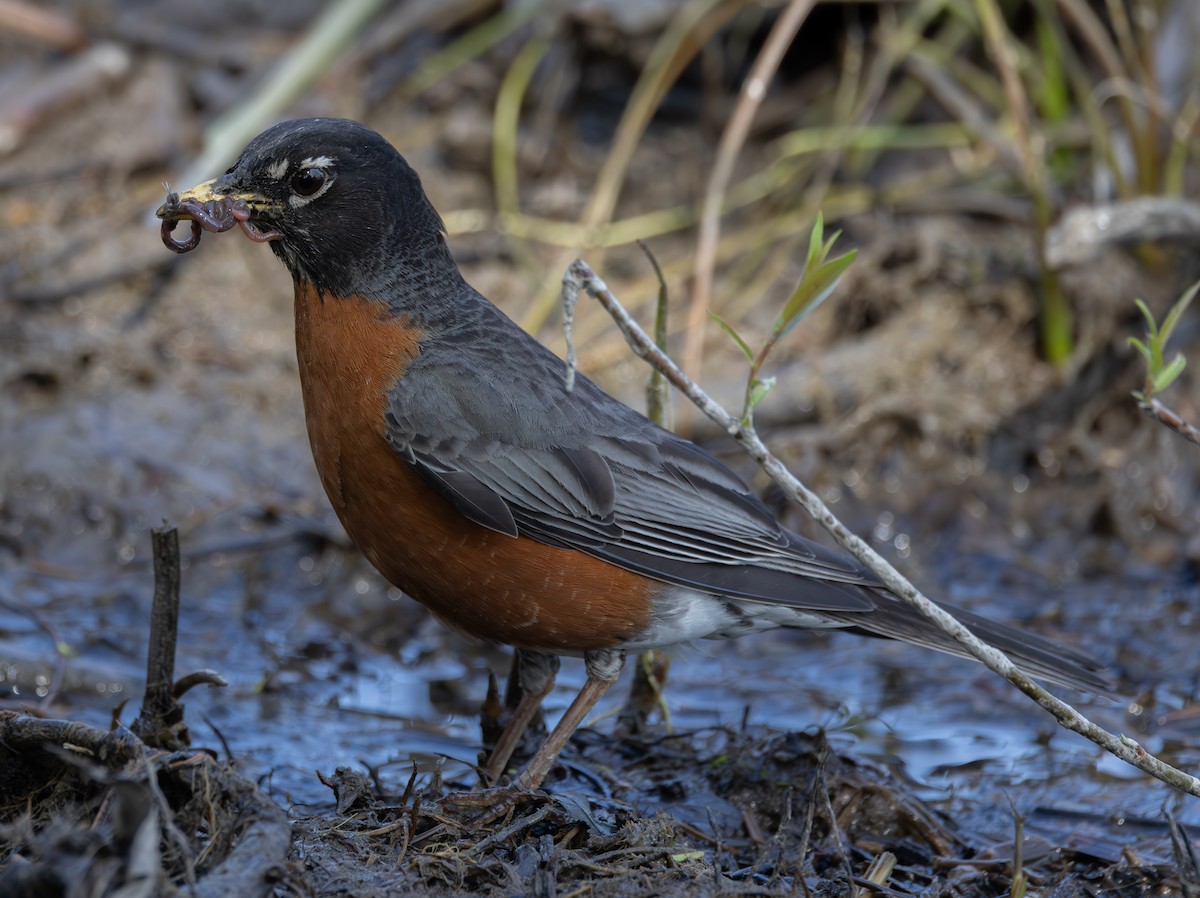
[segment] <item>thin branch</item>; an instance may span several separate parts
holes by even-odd
[[[846,550],[870,569],[892,593],[907,602],[933,624],[956,639],[980,662],[1000,675],[1053,715],[1064,728],[1077,732],[1120,759],[1179,790],[1200,797],[1200,779],[1161,761],[1130,737],[1113,735],[1089,720],[1071,706],[1052,695],[1016,667],[1003,653],[975,637],[963,624],[926,597],[867,544],[840,522],[817,496],[792,475],[780,461],[770,453],[753,428],[745,426],[713,400],[664,354],[626,311],[604,283],[582,259],[574,261],[563,278],[563,304],[569,311],[576,303],[581,290],[596,299],[612,317],[635,353],[664,374],[670,382],[717,424],[729,433],[789,497],[803,506]]]
[[[1200,446],[1200,428],[1174,410],[1160,402],[1156,397],[1151,399],[1139,401],[1138,406],[1145,414],[1191,442]]]

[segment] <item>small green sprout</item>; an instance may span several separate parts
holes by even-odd
[[[1141,299],[1134,300],[1147,322],[1146,341],[1133,337],[1128,338],[1128,342],[1143,356],[1147,364],[1147,376],[1143,390],[1132,393],[1141,403],[1148,403],[1154,394],[1165,389],[1175,381],[1185,368],[1187,359],[1179,352],[1170,362],[1164,362],[1164,348],[1182,315],[1200,289],[1199,281],[1183,294],[1171,309],[1160,328],[1147,304]]]
[[[825,241],[823,216],[819,212],[811,232],[808,253],[799,282],[776,319],[767,340],[756,353],[728,322],[713,314],[715,322],[731,336],[749,363],[750,369],[745,393],[742,420],[745,425],[750,425],[754,411],[775,384],[775,378],[764,378],[759,375],[770,353],[781,338],[832,294],[845,271],[856,258],[857,249],[832,259],[827,258],[840,234],[839,230]]]

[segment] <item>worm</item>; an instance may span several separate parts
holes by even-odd
[[[201,202],[192,199],[182,199],[178,193],[170,193],[156,214],[164,219],[161,229],[161,236],[165,245],[174,252],[185,253],[195,249],[199,244],[202,231],[218,233],[240,226],[246,235],[256,242],[266,242],[280,238],[278,231],[264,229],[250,222],[251,210],[245,199],[230,196]],[[181,220],[189,219],[191,232],[188,240],[180,241],[173,237],[172,233]]]
[[[199,244],[202,231],[202,227],[199,221],[193,220],[189,221],[191,233],[188,240],[182,241],[176,240],[172,233],[180,222],[179,220],[164,220],[161,226],[161,237],[167,248],[174,252],[182,254],[195,249]]]
[[[207,201],[202,203],[191,200],[184,200],[175,204],[179,213],[201,224],[205,230],[215,233],[226,231],[235,226],[237,222],[232,211],[233,200],[229,198],[222,198]]]

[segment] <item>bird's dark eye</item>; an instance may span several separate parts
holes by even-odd
[[[289,185],[292,192],[301,197],[311,197],[318,193],[325,184],[327,177],[326,173],[322,169],[314,167],[297,171],[289,180]]]

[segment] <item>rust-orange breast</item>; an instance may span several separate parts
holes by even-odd
[[[297,284],[295,302],[297,352],[309,437],[318,472],[331,503],[354,543],[383,575],[450,625],[477,637],[526,648],[574,652],[618,646],[649,626],[651,584],[640,576],[578,552],[553,548],[524,537],[512,538],[466,520],[420,478],[387,443],[384,430],[387,393],[419,352],[420,331],[406,318],[394,316],[379,302],[358,297],[321,297],[311,285]]]

